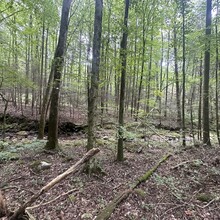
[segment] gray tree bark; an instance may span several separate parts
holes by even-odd
[[[88,90],[88,133],[87,146],[87,150],[89,150],[95,147],[95,120],[97,104],[98,89],[99,79],[100,54],[101,43],[102,25],[102,21],[103,1],[101,0],[96,0],[95,3],[95,15],[94,26],[93,47],[93,57],[92,64],[91,79],[90,87]]]
[[[209,86],[210,58],[210,44],[211,26],[211,22],[212,16],[211,12],[212,8],[212,0],[207,0],[206,11],[206,33],[205,31],[206,39],[205,57],[204,64],[203,91],[203,144],[210,146],[211,146],[210,137],[209,118]]]
[[[69,22],[69,13],[72,0],[63,0],[62,12],[60,28],[58,44],[56,49],[52,66],[52,70],[54,70],[54,74],[53,85],[51,95],[51,100],[49,117],[48,136],[48,140],[46,145],[45,148],[51,150],[58,148],[58,113],[59,101],[60,89],[62,72],[64,60],[64,54],[66,45],[68,28]]]

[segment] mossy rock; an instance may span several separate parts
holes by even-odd
[[[146,192],[141,189],[135,189],[134,192],[138,195],[144,198],[146,196]]]
[[[37,160],[35,161],[30,164],[30,167],[34,172],[39,173],[43,170],[49,169],[51,168],[51,164],[44,161],[41,161]]]

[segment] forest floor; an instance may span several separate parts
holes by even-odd
[[[98,214],[118,193],[128,189],[131,184],[155,165],[166,153],[173,153],[154,173],[149,180],[143,183],[118,205],[109,220],[182,220],[186,219],[191,220],[197,219],[210,220],[220,220],[220,148],[216,145],[209,147],[193,143],[192,137],[187,136],[187,147],[181,147],[180,135],[178,132],[158,129],[153,125],[146,126],[136,122],[129,122],[127,126],[124,144],[125,150],[125,162],[116,162],[116,126],[112,123],[107,124],[98,130],[97,146],[101,149],[96,157],[105,174],[94,174],[88,175],[82,172],[68,177],[38,199],[35,205],[40,205],[28,210],[37,220],[54,220],[58,219],[65,220],[95,219]],[[84,132],[73,133],[68,136],[61,135],[59,142],[62,149],[69,157],[65,157],[61,154],[48,154],[43,150],[46,140],[37,140],[35,132],[30,133],[20,131],[6,136],[5,140],[0,142],[0,189],[6,197],[8,205],[11,210],[17,209],[20,205],[56,176],[66,170],[81,158],[86,152],[86,136]],[[39,169],[35,166],[40,160],[51,164],[50,169]]]

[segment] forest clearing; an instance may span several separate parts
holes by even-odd
[[[219,33],[219,0],[138,0],[0,0],[0,7],[0,177],[0,218],[4,220],[108,220],[220,220],[220,151],[219,94],[220,88]]]

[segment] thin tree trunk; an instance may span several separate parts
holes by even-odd
[[[153,37],[154,39],[153,32],[153,28],[152,26],[151,35],[151,39],[150,54],[148,72],[147,90],[146,88],[147,92],[146,103],[146,112],[149,113],[150,109],[150,102],[151,86],[152,70],[152,66],[153,50]]]
[[[164,38],[162,30],[161,32],[161,53],[160,68],[159,84],[158,88],[159,86],[159,90],[160,92],[158,96],[159,104],[159,116],[160,124],[161,126],[162,120],[162,95],[163,79],[163,64],[164,48]]]
[[[200,75],[199,91],[199,100],[198,115],[198,128],[197,126],[198,132],[198,140],[201,140],[202,136],[201,132],[202,132],[201,128],[202,130],[202,86],[203,82],[202,73],[203,66],[202,57],[202,53],[201,55],[200,62],[199,77]]]
[[[216,102],[215,100],[216,116],[216,130],[218,142],[219,146],[220,145],[220,141],[219,126],[219,107],[218,103],[219,91],[218,93],[219,85],[219,75],[218,77],[219,71],[219,50],[218,46],[219,42],[218,35],[218,24],[219,8],[219,0],[217,0],[217,12],[216,17],[215,30],[216,46],[216,65],[215,74],[216,82],[215,87],[216,85],[215,92],[215,96]]]
[[[117,159],[118,161],[122,161],[124,160],[123,149],[123,136],[124,116],[124,104],[125,92],[126,68],[127,50],[128,26],[128,22],[129,4],[129,0],[125,0],[125,7],[124,22],[123,35],[121,43],[120,53],[121,67],[121,81],[120,94],[119,113],[119,121],[118,140],[117,155]]]
[[[142,31],[142,53],[141,68],[140,79],[138,91],[137,103],[136,116],[135,120],[137,121],[140,107],[141,94],[143,81],[144,69],[145,63],[145,59],[146,53],[145,55],[146,47],[146,27],[145,20],[146,22],[145,17],[145,11],[143,12]]]
[[[165,96],[165,107],[164,116],[166,119],[167,115],[168,99],[168,93],[169,83],[168,85],[169,81],[169,62],[170,50],[169,46],[170,40],[170,30],[168,33],[168,45],[167,56],[167,60],[166,64],[167,62],[166,66],[167,64],[166,69],[166,81]]]
[[[174,28],[174,32],[173,30],[174,34],[174,67],[175,77],[176,93],[176,99],[177,115],[177,122],[179,126],[182,124],[181,109],[180,94],[179,77],[178,64],[177,47],[177,40],[176,27],[176,23],[175,21]]]
[[[186,53],[185,45],[186,47],[185,38],[185,4],[184,0],[182,0],[182,45],[183,49],[182,56],[182,63],[183,61],[182,68],[183,81],[182,84],[182,127],[182,145],[185,146],[186,146],[185,133],[185,82],[186,84],[185,75],[185,68],[186,60],[185,51]]]
[[[211,38],[210,40],[211,34],[211,26],[212,12],[211,14],[212,8],[212,0],[207,0],[206,15],[206,33],[205,31],[206,38],[206,42],[204,66],[204,71],[203,90],[203,144],[210,146],[211,146],[210,137],[210,133],[209,122],[210,124],[209,117],[209,89],[210,61],[210,44]]]
[[[43,77],[44,73],[43,75],[44,69],[44,56],[45,44],[44,46],[45,42],[44,44],[45,40],[45,22],[43,19],[42,34],[41,50],[41,60],[40,75],[40,84],[39,99],[39,112],[41,112],[42,104],[43,87]]]

